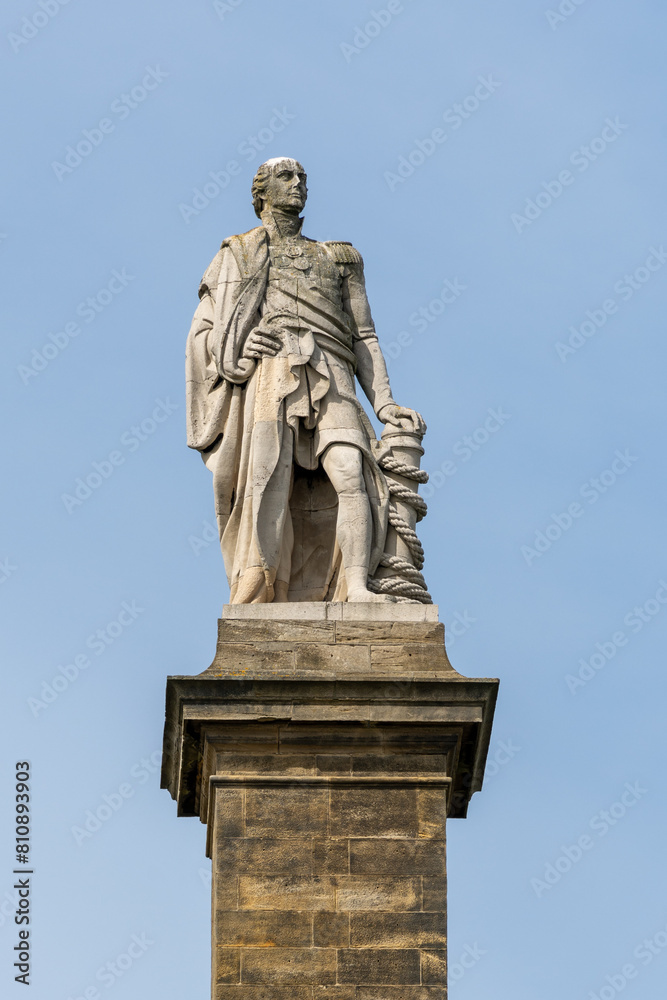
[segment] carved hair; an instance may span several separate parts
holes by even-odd
[[[304,168],[299,162],[289,157],[277,157],[271,159],[260,165],[254,177],[251,192],[255,214],[260,218],[263,206],[264,196],[268,180],[271,174],[278,164],[286,162],[292,164],[296,164],[297,168],[305,174]]]

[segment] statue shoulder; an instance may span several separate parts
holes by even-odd
[[[240,234],[236,234],[228,237],[221,242],[221,251],[226,247],[232,247],[240,245],[251,244],[262,240],[266,231],[263,226],[259,226]]]
[[[242,264],[246,268],[249,258],[253,255],[266,239],[266,232],[263,226],[258,226],[244,233],[230,236],[222,241],[220,249],[205,272],[199,287],[199,298],[212,291],[217,287],[222,266],[225,250],[229,249],[234,255],[238,263]]]
[[[337,263],[346,264],[358,264],[363,265],[363,259],[360,253],[350,242],[342,241],[324,241],[322,244],[331,255]]]

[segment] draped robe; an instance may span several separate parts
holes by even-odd
[[[365,294],[361,260],[356,252],[302,238],[283,241],[275,231],[263,226],[226,240],[202,279],[199,304],[189,333],[186,355],[188,445],[200,451],[213,476],[216,515],[232,603],[272,602],[279,581],[280,600],[346,600],[346,585],[335,535],[337,498],[320,464],[321,455],[332,443],[352,444],[362,452],[364,480],[370,503],[373,530],[369,571],[373,574],[383,551],[387,525],[388,487],[376,460],[384,451],[355,392],[354,370],[359,362],[364,370],[365,390],[377,412],[393,399]],[[243,358],[245,341],[260,320],[281,335],[282,347],[277,357]]]

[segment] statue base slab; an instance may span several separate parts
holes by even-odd
[[[224,605],[222,619],[249,620],[355,621],[408,622],[438,622],[438,606],[434,605],[384,602],[377,603],[307,602],[302,603],[238,604]]]

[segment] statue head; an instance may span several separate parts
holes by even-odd
[[[268,160],[259,167],[253,180],[252,189],[253,204],[256,215],[261,218],[262,210],[267,207],[276,208],[292,214],[299,214],[304,208],[307,196],[306,174],[302,165],[294,159],[286,157],[276,157]]]

